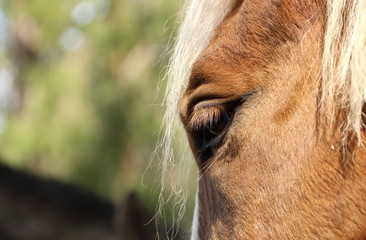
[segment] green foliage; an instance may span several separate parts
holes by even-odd
[[[126,192],[136,188],[146,196],[150,194],[150,189],[141,190],[140,179],[149,162],[156,143],[162,110],[159,104],[162,96],[156,96],[156,88],[164,73],[160,59],[172,30],[173,20],[169,20],[178,10],[180,2],[165,0],[135,1],[99,0],[92,1],[59,0],[46,1],[42,0],[13,0],[4,2],[2,8],[10,19],[12,36],[6,57],[16,77],[15,81],[20,97],[19,107],[7,113],[7,123],[5,132],[0,137],[0,156],[10,165],[81,186],[102,196],[114,200],[119,200]],[[82,2],[93,3],[96,10],[95,18],[89,24],[79,24],[72,16],[73,9]],[[147,174],[147,184],[153,182],[154,175]],[[66,39],[68,30],[75,39]]]

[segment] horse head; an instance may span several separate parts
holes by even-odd
[[[362,144],[366,136],[362,130],[362,98],[350,89],[359,87],[361,77],[355,79],[359,70],[352,67],[352,59],[357,58],[358,51],[364,51],[366,36],[359,35],[354,28],[366,15],[366,1],[341,1],[237,0],[226,4],[227,11],[215,26],[209,39],[192,63],[190,74],[180,102],[180,116],[199,169],[198,193],[192,239],[297,239],[301,238],[360,239],[366,235],[366,151]],[[347,48],[350,36],[355,37],[353,48],[361,41],[359,49]],[[343,83],[335,80],[341,78],[343,64],[348,66]],[[203,1],[200,12],[214,7],[207,1]],[[187,20],[194,15],[192,8],[188,11]],[[217,15],[224,10],[217,5]]]

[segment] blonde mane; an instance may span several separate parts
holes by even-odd
[[[175,203],[177,217],[176,222],[180,221],[185,212],[185,205],[189,186],[188,182],[193,180],[192,173],[196,174],[196,170],[192,171],[194,165],[180,121],[178,113],[178,105],[183,91],[188,81],[192,66],[201,52],[208,44],[214,33],[215,29],[229,12],[236,1],[232,0],[188,0],[184,9],[183,19],[174,45],[172,55],[167,74],[166,96],[164,101],[165,111],[164,121],[162,127],[164,133],[160,142],[159,148],[162,154],[161,161],[161,194],[159,200],[158,214],[162,214],[162,207],[170,200]],[[319,109],[332,119],[334,112],[326,110],[336,105],[344,107],[347,111],[347,116],[343,126],[343,134],[342,139],[345,141],[350,133],[355,133],[360,140],[362,106],[365,99],[366,73],[366,54],[365,50],[366,32],[366,0],[356,0],[352,1],[340,0],[327,0],[327,19],[324,43],[321,95]],[[343,96],[335,101],[333,96]]]
[[[349,139],[355,137],[359,145],[361,142],[362,116],[362,108],[366,98],[366,0],[360,0],[346,1],[344,0],[329,0],[327,3],[327,19],[324,41],[323,63],[322,76],[320,109],[333,123],[335,120],[336,109],[343,108],[346,112],[346,117],[341,127],[342,134],[341,143],[343,146],[347,146]]]
[[[163,207],[170,200],[173,204],[173,221],[178,225],[185,213],[185,207],[189,190],[192,186],[192,180],[197,176],[197,172],[193,170],[195,165],[190,152],[185,135],[184,130],[180,123],[178,104],[189,77],[193,65],[200,53],[208,44],[213,35],[215,29],[224,18],[231,8],[234,0],[224,0],[220,1],[204,0],[188,0],[183,9],[180,27],[172,50],[172,54],[166,77],[167,80],[166,93],[164,101],[165,113],[162,126],[163,133],[157,149],[161,154],[161,191],[159,198],[158,215],[164,215]]]

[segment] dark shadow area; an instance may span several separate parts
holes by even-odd
[[[37,176],[10,168],[0,164],[0,240],[54,240],[58,239],[97,240],[122,239],[135,240],[155,239],[156,233],[156,229],[154,223],[146,224],[153,216],[139,200],[135,193],[130,193],[119,207],[115,207],[112,203],[99,198],[94,195],[76,187],[53,180],[41,178]],[[164,239],[164,231],[161,227],[160,234],[160,239]]]

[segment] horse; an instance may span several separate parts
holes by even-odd
[[[187,141],[197,164],[198,180],[191,239],[366,239],[366,161],[365,136],[366,52],[366,0],[361,0],[188,0],[175,43],[169,68],[166,94],[165,133],[162,143],[164,149],[163,164],[163,187],[169,187],[167,183],[178,176],[169,174],[174,167],[182,173],[183,181],[190,177],[180,164],[191,162],[184,156],[187,151],[183,146],[178,158],[175,146]],[[172,187],[175,193],[188,192],[180,187],[187,185],[179,183]],[[177,140],[182,130],[186,133],[187,139]],[[184,193],[179,199],[184,206]]]

